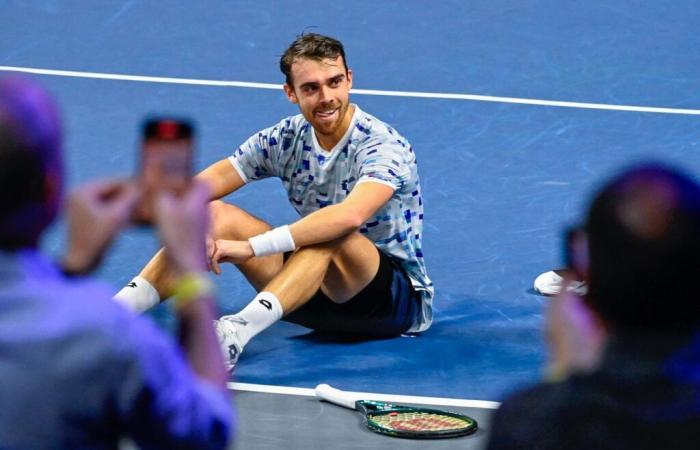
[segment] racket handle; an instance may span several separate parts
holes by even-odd
[[[327,384],[319,384],[315,389],[315,394],[317,398],[351,409],[356,409],[356,400],[358,400],[354,395],[334,388]]]

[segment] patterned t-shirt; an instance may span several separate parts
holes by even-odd
[[[401,265],[408,275],[415,289],[420,292],[423,304],[422,315],[409,331],[425,331],[432,322],[433,285],[426,272],[421,241],[422,235],[423,205],[415,155],[409,143],[390,126],[362,111],[355,105],[353,120],[344,137],[329,151],[323,150],[318,143],[312,126],[301,114],[286,118],[277,124],[259,132],[247,140],[229,159],[245,182],[271,177],[279,177],[287,191],[290,204],[303,217],[323,207],[342,202],[357,183],[372,181],[388,185],[394,190],[394,194],[384,207],[360,227],[359,232],[375,243],[377,247]]]

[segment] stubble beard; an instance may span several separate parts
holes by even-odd
[[[324,122],[315,120],[314,127],[317,133],[326,136],[331,136],[335,134],[341,127],[343,123],[348,112],[349,107],[349,103],[342,103],[339,108],[337,108],[338,117],[331,123]]]

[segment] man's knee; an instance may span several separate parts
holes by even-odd
[[[227,219],[225,211],[227,205],[223,201],[219,200],[214,200],[209,203],[209,210],[210,214],[211,222],[214,228],[222,225]]]
[[[210,217],[214,226],[222,226],[230,223],[235,220],[235,216],[239,215],[240,208],[224,202],[220,200],[213,200],[209,204]]]
[[[263,233],[271,228],[267,223],[253,216],[244,210],[236,206],[220,200],[215,200],[209,203],[209,208],[212,226],[212,231],[215,238],[242,240]]]
[[[375,244],[363,235],[358,232],[356,232],[345,236],[339,240],[333,241],[334,259],[359,259],[363,260],[379,254]]]
[[[348,235],[347,237],[336,245],[325,275],[322,287],[327,296],[332,300],[338,303],[342,303],[354,297],[372,281],[377,274],[380,262],[380,254],[375,244],[359,233]]]

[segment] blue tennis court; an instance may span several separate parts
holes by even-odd
[[[366,342],[336,341],[289,323],[278,323],[250,343],[237,368],[234,382],[306,388],[325,382],[354,391],[498,401],[515,388],[536,381],[546,357],[542,328],[547,300],[530,289],[535,276],[560,264],[561,227],[577,219],[593,189],[615,170],[642,159],[662,159],[700,176],[700,34],[700,4],[691,0],[670,2],[514,0],[465,2],[369,1],[144,2],[140,1],[68,2],[48,1],[0,1],[0,64],[3,74],[30,71],[58,97],[66,122],[69,180],[71,185],[99,176],[129,175],[135,172],[138,125],[145,114],[157,112],[192,116],[199,127],[198,169],[227,156],[251,134],[297,112],[278,87],[284,80],[278,69],[278,57],[296,35],[306,30],[335,36],[345,44],[349,65],[354,71],[354,101],[364,110],[391,124],[410,140],[417,154],[425,204],[424,250],[429,274],[436,285],[434,326],[420,337]],[[98,275],[118,288],[132,278],[158,247],[150,230],[132,229],[122,236]],[[227,199],[276,226],[296,220],[278,181],[266,181],[249,186]],[[252,299],[253,291],[231,265],[216,280],[222,313],[233,313]],[[59,226],[44,245],[58,255],[63,232]],[[172,316],[163,304],[151,314],[165,327],[171,326]]]

